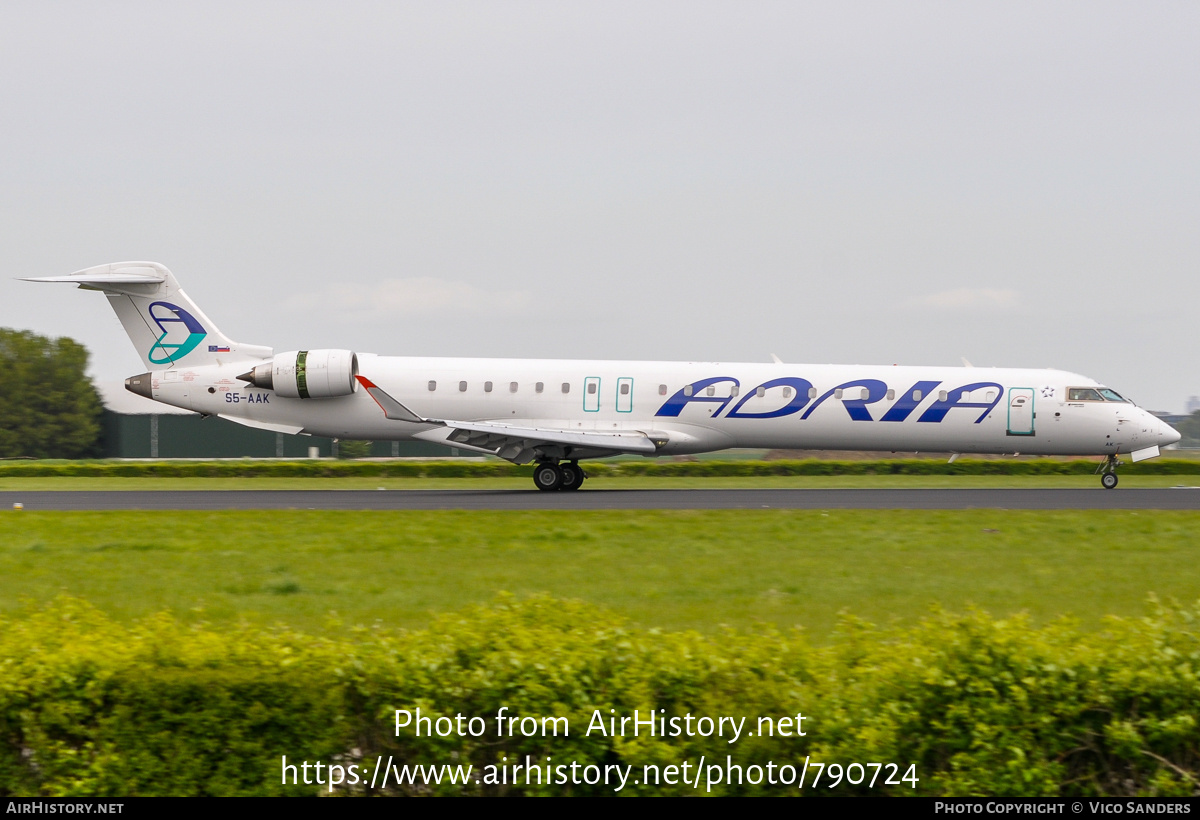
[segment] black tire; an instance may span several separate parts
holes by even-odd
[[[537,465],[534,470],[533,476],[534,482],[538,489],[544,491],[553,491],[557,490],[562,486],[564,477],[563,472],[557,464],[547,462]]]
[[[583,470],[576,462],[569,462],[558,465],[563,475],[563,482],[560,489],[565,490],[576,490],[580,488],[584,481],[585,477]]]
[[[1102,476],[1102,486],[1106,489],[1115,489],[1118,483],[1118,477],[1116,473],[1104,473]]]

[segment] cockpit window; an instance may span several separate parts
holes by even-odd
[[[1128,403],[1128,400],[1123,397],[1115,391],[1105,387],[1099,388],[1068,388],[1068,401],[1107,401]]]

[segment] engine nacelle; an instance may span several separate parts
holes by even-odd
[[[350,395],[357,390],[358,363],[356,354],[348,350],[315,350],[311,351],[294,351],[278,354],[269,362],[257,366],[252,370],[237,377],[260,388],[273,389],[278,396],[292,398],[320,398]]]

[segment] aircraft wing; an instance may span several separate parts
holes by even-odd
[[[527,463],[535,458],[535,451],[546,446],[603,452],[598,454],[653,454],[666,442],[665,435],[657,440],[640,431],[622,431],[608,432],[520,426],[500,422],[443,420],[422,418],[392,397],[368,379],[360,375],[357,379],[390,419],[426,426],[426,430],[414,433],[412,437],[494,454],[516,463]]]
[[[492,422],[463,422],[446,420],[444,424],[453,431],[445,438],[449,442],[498,452],[518,443],[530,449],[539,444],[555,444],[581,448],[610,450],[614,453],[654,454],[658,449],[654,442],[642,432],[630,431],[612,433],[580,430],[576,431],[551,428],[524,427]]]

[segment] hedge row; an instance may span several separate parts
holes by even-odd
[[[812,648],[799,633],[732,633],[712,637],[635,628],[604,611],[576,603],[539,598],[499,603],[440,618],[427,630],[409,633],[347,628],[338,637],[316,638],[281,630],[220,630],[184,625],[164,616],[123,627],[75,599],[0,620],[0,795],[255,795],[328,793],[328,786],[303,783],[303,762],[352,766],[358,781],[369,781],[378,759],[395,765],[472,765],[467,784],[340,785],[335,793],[613,794],[613,784],[513,782],[488,784],[486,766],[530,761],[581,781],[592,766],[633,766],[624,794],[708,793],[712,770],[702,770],[700,785],[644,783],[644,766],[689,766],[720,764],[715,794],[1196,795],[1200,766],[1200,629],[1197,610],[1161,610],[1146,619],[1109,621],[1102,632],[1083,632],[1064,622],[1037,629],[1024,620],[942,614],[908,630],[882,630],[848,620],[832,646]],[[594,716],[631,716],[634,709],[666,718],[747,717],[748,738],[689,735],[584,733]],[[901,781],[912,764],[916,785],[849,784],[872,769],[850,769],[835,788],[812,784],[816,763],[897,763],[878,777]],[[480,736],[439,735],[434,723],[419,738],[411,727],[395,731],[395,709],[430,718],[482,717]],[[566,717],[570,734],[548,737],[496,730],[499,709],[516,718]],[[760,735],[757,719],[805,715],[803,738]],[[806,787],[768,783],[769,763],[778,782],[810,761]],[[285,754],[301,784],[283,784]],[[729,783],[727,760],[741,769],[741,782]]]
[[[207,462],[179,461],[16,461],[0,463],[0,478],[33,477],[378,477],[450,478],[527,476],[532,468],[499,461],[345,461],[321,460],[274,461],[232,460]],[[655,460],[606,462],[587,461],[584,465],[589,476],[663,476],[686,477],[769,476],[904,475],[1081,475],[1095,472],[1097,461],[1079,460],[1064,461],[1047,459],[1011,460],[960,459],[952,463],[937,459],[906,459],[841,461],[809,459],[762,461],[747,460],[678,462]],[[1158,459],[1122,466],[1122,474],[1200,475],[1200,461],[1181,459]]]

